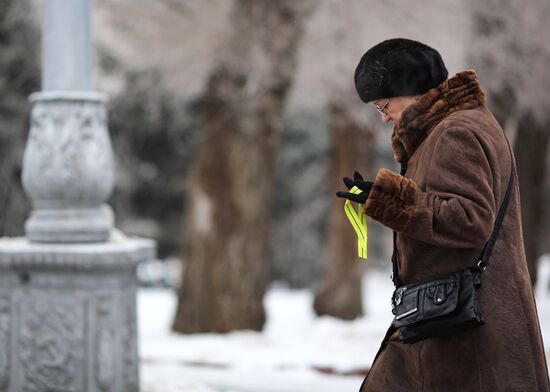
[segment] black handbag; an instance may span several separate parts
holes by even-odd
[[[481,273],[486,269],[489,257],[495,242],[507,208],[512,188],[514,163],[511,151],[511,172],[508,187],[491,235],[483,250],[482,256],[477,264],[464,270],[448,274],[431,280],[399,287],[397,278],[396,243],[396,235],[394,231],[394,254],[392,258],[394,267],[393,281],[397,287],[392,296],[392,311],[395,316],[393,324],[400,332],[399,340],[404,343],[413,343],[423,339],[450,334],[485,324],[481,312],[478,291],[481,286]]]
[[[484,324],[479,304],[478,291],[480,284],[480,272],[471,268],[466,270],[454,273],[432,280],[400,287],[395,291],[392,301],[394,305],[393,310],[395,317],[394,324],[400,331],[399,340],[406,343],[412,343],[423,339],[447,334],[460,331],[475,326]]]

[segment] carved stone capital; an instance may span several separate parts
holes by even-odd
[[[44,242],[97,242],[106,240],[113,225],[112,211],[104,203],[111,194],[113,187],[113,162],[111,145],[107,127],[107,120],[104,95],[92,92],[50,92],[31,94],[32,107],[30,132],[23,159],[23,185],[32,202],[34,209],[25,226],[27,236],[31,241]]]

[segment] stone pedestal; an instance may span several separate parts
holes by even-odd
[[[154,242],[146,239],[125,237],[120,234],[103,243],[85,244],[45,244],[29,242],[26,238],[0,238],[0,391],[11,392],[57,391],[62,392],[137,392],[139,388],[135,293],[137,285],[135,270],[139,262],[154,257]]]

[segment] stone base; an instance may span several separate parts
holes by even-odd
[[[113,226],[113,214],[111,209],[108,205],[104,205],[96,208],[55,209],[33,210],[25,223],[25,232],[28,239],[33,242],[58,243],[104,242],[108,240],[110,231]]]
[[[30,243],[26,238],[1,238],[0,244],[0,390],[8,392],[24,391],[109,392],[119,391],[132,392],[139,391],[139,382],[135,295],[137,286],[135,271],[138,262],[155,257],[155,244],[150,239],[118,237],[104,243],[90,244],[52,244]]]

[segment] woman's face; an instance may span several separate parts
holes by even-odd
[[[406,96],[404,97],[394,97],[387,99],[381,99],[373,101],[373,102],[377,107],[382,116],[382,120],[385,124],[391,121],[395,124],[394,125],[399,123],[402,114],[405,109],[417,100],[417,96]]]

